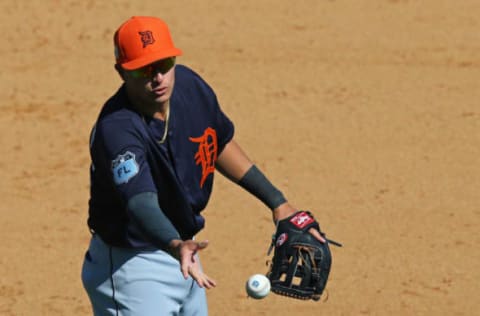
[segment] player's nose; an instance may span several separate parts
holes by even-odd
[[[154,82],[155,81],[159,83],[161,83],[164,79],[165,75],[163,74],[162,73],[162,72],[157,70],[156,68],[153,75]]]

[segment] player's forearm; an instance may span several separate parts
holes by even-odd
[[[276,188],[267,178],[251,161],[236,142],[232,140],[226,146],[220,155],[217,161],[217,169],[228,178],[242,187],[260,200],[272,210],[274,219],[282,218],[290,215],[292,207],[287,202],[281,191]]]
[[[246,190],[255,196],[271,209],[273,211],[277,210],[281,206],[287,202],[282,192],[276,188],[258,168],[254,164],[251,167],[239,181],[238,184]]]
[[[216,167],[222,174],[235,183],[239,181],[251,167],[253,164],[251,161],[238,144],[232,139],[225,147],[219,156],[216,163]]]

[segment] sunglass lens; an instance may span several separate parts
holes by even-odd
[[[169,58],[163,59],[157,62],[138,69],[132,70],[130,72],[133,78],[151,78],[153,74],[155,74],[159,73],[164,74],[168,72],[175,64],[175,57],[173,57]]]

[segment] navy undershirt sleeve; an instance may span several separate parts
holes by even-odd
[[[238,182],[239,185],[255,196],[260,200],[272,210],[273,210],[282,204],[286,202],[286,200],[281,191],[278,190],[266,177],[254,164]]]
[[[161,250],[167,248],[170,242],[175,239],[181,239],[179,234],[171,222],[166,216],[161,209],[158,202],[157,194],[152,192],[144,192],[131,197],[128,201],[128,215],[143,234],[146,239]]]

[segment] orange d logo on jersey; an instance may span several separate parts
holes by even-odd
[[[208,127],[204,132],[202,136],[194,138],[195,137],[189,137],[190,141],[194,142],[199,144],[198,150],[194,157],[197,165],[201,165],[202,169],[202,177],[200,183],[200,187],[202,188],[209,174],[213,173],[215,170],[215,163],[217,159],[217,151],[218,151],[216,131],[212,128]]]

